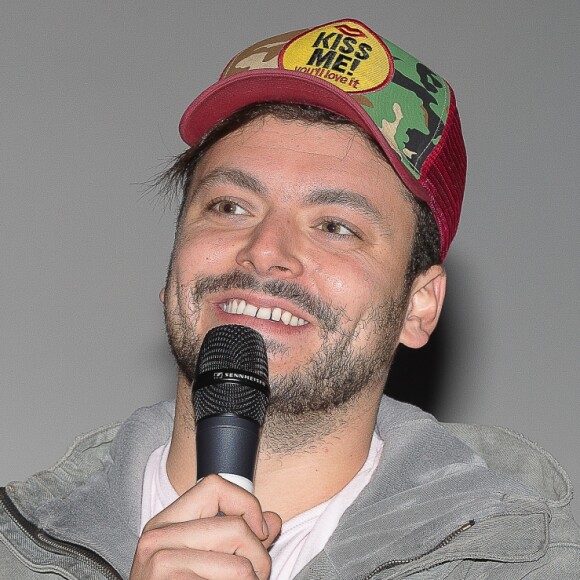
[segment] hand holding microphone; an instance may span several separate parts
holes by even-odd
[[[258,500],[243,488],[216,475],[209,475],[148,522],[139,540],[130,575],[130,580],[154,580],[184,578],[215,580],[226,580],[237,578],[267,580],[270,574],[271,561],[268,549],[281,530],[281,518],[273,512],[263,512]],[[218,512],[224,513],[222,517],[216,516]]]

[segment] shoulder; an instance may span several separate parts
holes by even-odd
[[[502,427],[439,422],[432,416],[413,406],[385,398],[381,405],[378,427],[383,436],[391,440],[391,448],[400,446],[400,455],[407,458],[403,467],[410,473],[420,461],[424,466],[413,480],[423,484],[437,474],[441,483],[443,475],[449,483],[449,493],[457,492],[459,478],[467,476],[468,485],[464,491],[479,489],[477,499],[482,499],[481,482],[486,479],[494,483],[487,491],[489,499],[498,498],[501,514],[512,514],[517,506],[518,518],[489,517],[489,522],[493,530],[489,535],[490,541],[498,537],[498,524],[503,523],[502,536],[505,542],[509,536],[530,539],[533,533],[543,539],[537,557],[545,566],[558,566],[571,561],[576,567],[580,579],[580,530],[572,514],[573,489],[566,471],[553,456],[539,445],[520,434]],[[413,492],[418,493],[422,487],[415,485]],[[416,458],[409,467],[409,456]],[[481,529],[481,524],[473,527]]]
[[[173,420],[174,402],[163,402],[151,407],[139,409],[124,422],[111,424],[77,437],[63,457],[51,468],[39,472],[24,481],[11,483],[0,491],[0,578],[31,578],[48,573],[48,578],[62,576],[51,576],[58,569],[72,570],[79,566],[92,570],[82,577],[102,577],[68,550],[57,550],[52,541],[46,541],[43,530],[56,535],[60,541],[77,543],[78,538],[83,538],[82,546],[92,548],[96,554],[110,553],[112,542],[122,556],[134,550],[132,534],[137,534],[142,476],[145,464],[151,452],[170,437]],[[109,522],[109,529],[91,525],[100,519]],[[77,577],[76,573],[67,573],[66,577]]]
[[[120,428],[120,423],[115,423],[78,436],[58,462],[48,469],[39,472],[29,477],[26,481],[12,482],[6,486],[6,490],[16,505],[25,512],[31,511],[33,507],[68,495],[72,489],[81,484],[93,473],[102,470],[108,456],[111,445]]]
[[[62,458],[52,467],[37,473],[26,480],[12,482],[0,489],[0,580],[18,579],[25,580],[39,577],[48,578],[62,578],[62,576],[43,568],[43,573],[37,572],[34,562],[45,566],[47,553],[36,541],[39,528],[39,513],[45,506],[57,503],[68,496],[94,474],[102,470],[106,462],[111,445],[119,429],[119,423],[97,429],[77,437]]]
[[[35,474],[24,481],[15,481],[6,485],[6,491],[18,509],[27,517],[34,521],[34,513],[39,506],[67,497],[72,491],[81,486],[95,474],[108,470],[114,475],[118,472],[127,471],[128,459],[134,457],[138,451],[145,457],[151,452],[158,441],[165,441],[170,431],[173,419],[174,401],[165,401],[155,405],[138,409],[124,422],[116,422],[80,435],[76,438],[63,456],[51,467]]]
[[[523,435],[502,427],[462,424],[442,424],[448,431],[467,445],[483,458],[488,468],[503,475],[514,479],[528,487],[535,496],[545,503],[547,509],[545,518],[546,538],[545,551],[536,563],[529,563],[529,578],[580,578],[580,528],[574,519],[571,509],[573,490],[570,480],[565,470],[552,455],[540,446]],[[514,569],[514,578],[520,578],[516,575]]]
[[[488,468],[521,482],[547,501],[551,507],[564,507],[569,505],[574,495],[569,477],[564,469],[553,456],[536,443],[518,433],[502,427],[453,423],[442,423],[446,430],[476,452],[485,462]]]

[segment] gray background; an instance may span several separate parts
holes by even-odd
[[[427,389],[428,407],[444,420],[506,425],[529,436],[554,453],[580,487],[578,348],[580,270],[578,266],[580,199],[578,193],[580,6],[579,1],[411,1],[321,2],[67,1],[2,1],[0,23],[0,334],[2,454],[0,464],[0,482],[22,478],[55,462],[76,434],[127,416],[134,408],[173,396],[175,371],[165,340],[159,295],[171,246],[175,215],[142,185],[183,148],[176,126],[187,103],[214,80],[233,52],[267,36],[344,17],[360,18],[450,80],[456,91],[470,157],[470,173],[460,230],[448,259],[449,291],[441,327],[426,358],[411,358],[411,380],[401,385],[401,372],[395,378],[397,392]]]

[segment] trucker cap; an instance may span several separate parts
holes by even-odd
[[[445,80],[419,61],[357,20],[345,19],[272,37],[257,43],[237,54],[228,64],[217,82],[202,93],[189,105],[180,122],[180,135],[188,145],[194,146],[217,124],[248,105],[263,102],[295,103],[316,106],[347,118],[367,132],[378,144],[405,185],[415,196],[426,202],[433,214],[440,234],[441,260],[445,258],[458,225],[465,184],[467,159],[453,90]]]

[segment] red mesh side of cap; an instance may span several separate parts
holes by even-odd
[[[453,92],[451,88],[451,98],[447,121],[439,142],[423,165],[420,182],[430,195],[429,205],[434,215],[439,230],[441,249],[441,262],[445,257],[457,230],[465,186],[467,166],[467,158],[461,128],[460,120]]]

